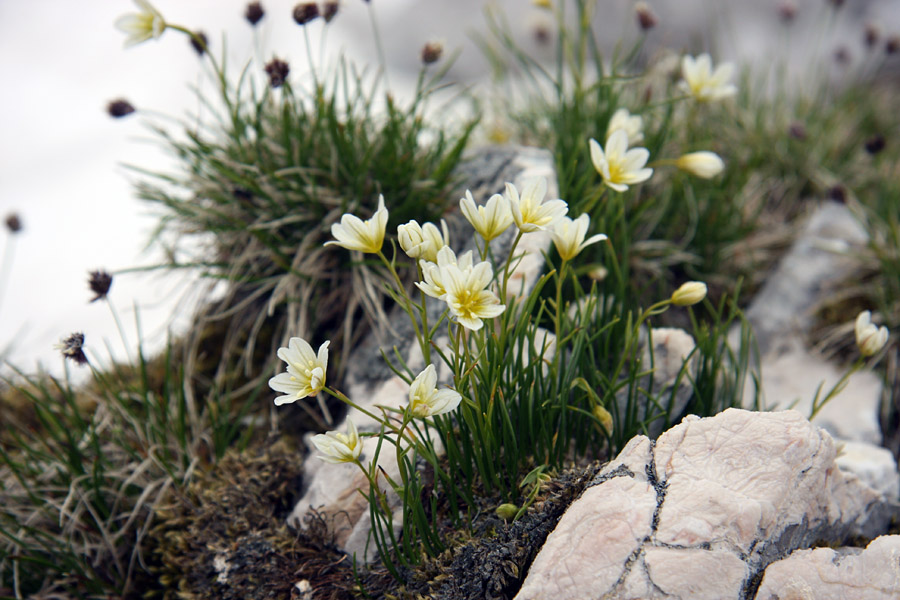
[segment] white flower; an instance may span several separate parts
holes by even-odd
[[[888,339],[889,335],[888,329],[884,326],[879,328],[871,322],[871,315],[870,311],[863,311],[858,316],[855,323],[855,328],[856,342],[860,352],[863,357],[867,357],[872,356],[880,351],[885,345]]]
[[[618,129],[611,134],[607,140],[605,152],[596,140],[590,139],[589,143],[592,163],[607,185],[614,190],[621,192],[626,191],[630,185],[645,181],[651,177],[654,169],[644,168],[649,157],[649,151],[644,148],[636,148],[628,149],[628,136],[624,130]]]
[[[449,233],[445,220],[441,221],[443,232],[430,222],[421,227],[415,220],[411,220],[407,224],[398,226],[398,238],[401,247],[408,256],[415,259],[420,258],[430,262],[436,261],[438,251],[449,243]]]
[[[410,385],[409,394],[409,408],[414,417],[425,418],[453,411],[459,404],[461,400],[461,395],[453,389],[436,389],[437,377],[434,365],[428,365],[415,379]]]
[[[606,234],[597,234],[585,241],[585,237],[590,225],[590,217],[586,214],[582,214],[574,221],[565,215],[554,223],[550,231],[553,242],[562,260],[570,260],[576,256],[586,247],[594,243],[607,239]]]
[[[683,155],[676,160],[676,165],[679,169],[701,178],[708,179],[716,176],[724,170],[725,165],[721,158],[715,153],[708,151],[700,151]]]
[[[567,213],[568,208],[565,201],[557,199],[544,202],[547,190],[547,181],[543,178],[534,178],[525,182],[521,197],[515,186],[510,183],[506,183],[506,190],[513,218],[520,231],[525,233],[543,230],[555,220]]]
[[[362,450],[362,445],[355,424],[348,418],[348,430],[347,434],[334,431],[330,431],[324,434],[318,434],[312,437],[312,442],[322,454],[317,457],[324,461],[333,464],[348,462],[356,462]]]
[[[275,404],[280,405],[294,402],[299,399],[309,396],[315,396],[325,385],[328,357],[328,351],[329,341],[324,342],[318,349],[318,355],[314,354],[310,345],[304,340],[298,337],[291,337],[288,347],[279,348],[276,355],[287,364],[287,372],[279,374],[269,380],[269,386],[275,391],[286,394],[275,399]]]
[[[459,267],[464,272],[472,270],[473,260],[472,250],[465,252],[458,259],[450,247],[446,246],[437,253],[437,264],[422,260],[420,262],[425,282],[416,282],[415,285],[426,294],[437,299],[444,299],[445,291],[440,268],[450,265]]]
[[[128,47],[150,39],[158,39],[166,29],[167,25],[162,16],[147,0],[133,0],[141,11],[140,13],[131,13],[124,15],[116,20],[115,26],[128,35],[125,44]]]
[[[643,121],[641,116],[637,115],[631,115],[626,108],[620,108],[614,113],[609,122],[607,130],[607,139],[616,130],[621,129],[625,131],[630,144],[637,144],[643,141],[644,137],[643,132]]]
[[[493,318],[501,314],[505,309],[505,305],[501,305],[496,295],[485,289],[490,283],[493,277],[491,265],[487,261],[479,263],[469,270],[461,270],[457,265],[448,265],[440,268],[440,275],[445,291],[444,299],[447,303],[450,310],[460,324],[471,330],[479,330],[483,325],[482,319]]]
[[[491,196],[485,206],[476,206],[475,202],[470,191],[466,190],[466,197],[460,200],[460,207],[463,214],[477,232],[482,236],[485,241],[489,242],[503,233],[513,223],[513,215],[509,205],[509,201],[499,194]]]
[[[333,224],[331,228],[332,235],[337,241],[328,241],[325,245],[335,244],[351,250],[357,250],[367,253],[377,253],[381,250],[388,220],[388,212],[384,204],[384,198],[380,194],[378,209],[370,219],[363,221],[350,213],[342,215],[340,224]]]
[[[683,284],[673,293],[670,299],[673,304],[680,306],[688,306],[696,304],[702,301],[707,296],[707,286],[704,282],[691,281]]]
[[[713,71],[712,60],[709,54],[703,54],[695,59],[687,55],[682,58],[682,72],[683,80],[680,85],[682,90],[690,94],[697,100],[701,102],[713,101],[732,96],[737,92],[737,87],[729,82],[734,74],[734,65],[730,63],[722,63]]]

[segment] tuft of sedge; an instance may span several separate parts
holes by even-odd
[[[61,341],[61,343],[55,345],[56,349],[60,350],[64,358],[73,360],[75,363],[82,366],[87,364],[88,360],[83,350],[84,340],[84,333],[76,332]]]

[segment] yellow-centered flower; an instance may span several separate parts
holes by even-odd
[[[606,185],[619,192],[627,191],[628,186],[645,181],[651,177],[653,172],[653,168],[645,168],[650,152],[644,148],[628,148],[629,142],[627,133],[622,129],[614,130],[607,140],[605,151],[595,139],[590,139],[589,143],[591,158],[593,165],[603,179]]]
[[[637,115],[631,115],[629,111],[625,108],[620,108],[614,113],[609,122],[607,130],[607,139],[616,130],[621,129],[625,131],[630,144],[637,144],[643,141],[644,137],[643,132],[643,121],[641,116]]]
[[[342,215],[340,224],[334,223],[331,228],[332,235],[337,240],[329,241],[325,245],[335,244],[351,250],[358,250],[365,253],[378,253],[382,247],[388,220],[388,212],[384,204],[384,198],[380,194],[378,209],[370,219],[363,221],[350,213]]]
[[[445,246],[437,253],[437,264],[426,261],[420,260],[424,281],[414,283],[417,287],[429,296],[443,300],[446,292],[441,273],[441,268],[450,265],[458,266],[462,271],[466,272],[472,269],[473,261],[472,251],[465,252],[458,258],[449,246]]]
[[[607,239],[606,234],[596,234],[585,241],[585,236],[590,226],[590,218],[586,213],[573,220],[566,216],[562,217],[555,222],[550,231],[553,242],[562,260],[570,260],[579,254],[583,249],[592,244]]]
[[[405,224],[398,226],[398,238],[400,246],[409,257],[416,259],[420,258],[430,262],[436,262],[438,251],[449,244],[449,232],[445,221],[441,219],[442,231],[437,228],[434,224],[430,223],[420,226],[414,219]]]
[[[461,400],[461,395],[453,389],[437,389],[437,377],[434,365],[428,365],[415,379],[410,385],[409,394],[409,407],[412,415],[418,418],[425,418],[453,411],[459,404]]]
[[[671,299],[672,303],[679,306],[688,306],[696,304],[702,301],[707,296],[707,286],[704,282],[691,281],[683,284],[672,294]]]
[[[709,179],[721,173],[724,169],[725,165],[721,158],[715,153],[708,151],[700,151],[683,155],[676,160],[676,166],[681,170],[701,178]]]
[[[161,15],[147,0],[133,0],[141,12],[137,13],[130,13],[118,18],[115,23],[116,27],[128,35],[125,43],[126,47],[132,46],[152,38],[157,40],[168,26]]]
[[[467,190],[465,197],[460,200],[460,207],[463,214],[477,232],[482,236],[485,241],[489,242],[503,233],[513,223],[513,217],[508,200],[498,193],[491,196],[485,206],[477,206],[470,191]]]
[[[875,355],[884,347],[887,342],[889,335],[888,329],[884,326],[879,328],[871,322],[871,315],[870,311],[863,311],[858,316],[855,323],[855,328],[856,342],[860,352],[863,357],[867,357]]]
[[[362,449],[362,444],[356,427],[352,420],[348,419],[348,430],[346,434],[335,431],[330,431],[324,434],[318,434],[312,437],[312,442],[321,453],[318,458],[326,462],[334,464],[357,461]]]
[[[506,189],[510,207],[514,220],[518,228],[524,233],[532,232],[546,229],[552,222],[566,214],[568,209],[566,202],[560,199],[544,201],[547,191],[547,183],[545,179],[540,177],[531,179],[525,182],[521,196],[515,186],[510,183],[506,183]]]
[[[735,95],[737,91],[736,86],[730,83],[734,70],[734,65],[730,63],[723,63],[713,70],[712,65],[712,60],[709,54],[703,54],[695,58],[687,55],[682,58],[682,72],[683,80],[680,84],[681,89],[694,97],[697,101],[704,102],[720,100]]]
[[[482,319],[494,318],[502,313],[505,309],[495,294],[485,289],[490,283],[493,277],[491,265],[487,261],[479,263],[472,268],[464,271],[455,265],[448,265],[440,268],[440,276],[445,289],[445,294],[443,298],[447,303],[452,314],[461,325],[471,330],[479,330],[483,325]]]
[[[294,402],[299,399],[309,396],[315,396],[325,385],[328,357],[328,351],[329,341],[324,342],[318,349],[318,354],[314,354],[311,346],[304,340],[298,337],[291,337],[288,347],[279,348],[276,356],[287,363],[287,372],[277,375],[268,381],[270,388],[285,395],[277,397],[275,401],[276,406]]]

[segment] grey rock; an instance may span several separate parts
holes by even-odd
[[[607,599],[678,598],[752,599],[759,577],[769,564],[819,540],[839,543],[854,535],[873,537],[885,531],[891,518],[900,514],[900,506],[837,467],[835,444],[827,432],[811,424],[794,410],[767,414],[729,408],[718,416],[702,419],[690,415],[654,442],[643,436],[636,437],[599,474],[595,482],[566,512],[535,559],[516,600],[603,598]]]

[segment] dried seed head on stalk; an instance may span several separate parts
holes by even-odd
[[[6,216],[5,222],[6,226],[10,233],[15,234],[20,232],[22,228],[22,224],[20,216],[16,213],[11,213]]]
[[[91,303],[107,297],[113,279],[111,274],[110,274],[104,270],[97,270],[89,272],[89,286],[95,297],[90,300]]]
[[[120,98],[109,102],[107,106],[107,111],[110,116],[114,118],[121,118],[135,112],[135,109],[129,101]]]
[[[244,15],[246,19],[252,26],[256,26],[260,20],[264,17],[265,13],[260,2],[252,2],[247,5]]]
[[[265,65],[265,71],[269,77],[270,85],[274,88],[281,87],[285,82],[290,71],[288,63],[279,59],[276,57]]]
[[[294,7],[293,12],[293,18],[298,25],[305,25],[320,16],[318,5],[313,2],[301,2]]]
[[[83,350],[84,338],[84,333],[76,332],[63,339],[59,344],[53,346],[60,351],[65,358],[73,360],[77,365],[84,365],[89,362]]]

